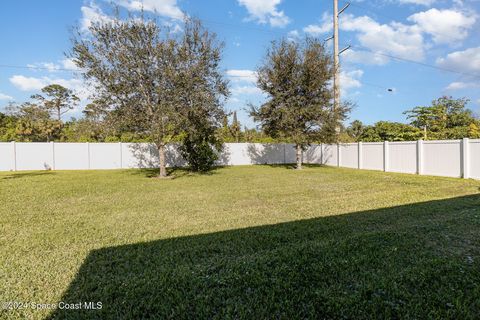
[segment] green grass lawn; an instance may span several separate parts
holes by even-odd
[[[139,170],[0,173],[0,302],[57,303],[102,302],[102,310],[36,310],[32,309],[0,310],[0,319],[80,318],[138,319],[143,318],[253,318],[356,318],[447,318],[458,319],[479,318],[480,311],[480,181],[396,174],[324,167],[310,167],[298,172],[282,166],[244,166],[218,169],[210,175],[191,175],[177,170],[175,179],[163,180],[149,178],[149,172]]]

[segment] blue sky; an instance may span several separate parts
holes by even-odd
[[[381,120],[405,121],[403,111],[418,105],[428,105],[431,100],[443,95],[471,98],[470,108],[480,114],[480,0],[461,1],[429,0],[356,0],[340,17],[340,46],[353,45],[342,56],[342,97],[357,103],[349,120],[359,119],[368,124]],[[264,97],[255,86],[255,70],[272,40],[285,36],[293,41],[307,35],[326,38],[331,34],[332,1],[302,0],[113,0],[122,8],[135,11],[143,5],[144,10],[157,14],[164,23],[175,26],[183,12],[201,18],[207,27],[216,33],[226,44],[222,69],[231,81],[232,95],[225,108],[238,111],[240,121],[251,128],[254,124],[245,111],[247,102],[260,103]],[[83,99],[89,95],[83,87],[81,78],[64,69],[71,69],[75,67],[64,55],[70,49],[69,30],[74,24],[85,28],[92,20],[109,19],[109,0],[69,0],[23,1],[2,1],[0,13],[0,38],[2,42],[0,53],[0,111],[11,99],[20,103],[49,83],[59,83],[78,91]],[[80,108],[68,114],[77,117],[82,114]],[[439,69],[453,70],[459,73],[443,71]],[[340,8],[347,3],[340,0]]]

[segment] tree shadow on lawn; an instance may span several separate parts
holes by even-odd
[[[204,175],[211,175],[218,174],[218,169],[228,168],[230,166],[214,166],[210,171],[204,172],[195,172],[191,171],[188,167],[167,167],[167,176],[172,179],[191,176]],[[148,178],[155,178],[159,176],[159,168],[141,168],[139,169],[133,169],[129,172],[136,175],[142,175]]]
[[[386,318],[476,318],[480,313],[480,194],[462,197],[407,205],[342,215],[162,240],[99,249],[90,252],[61,301],[75,303],[87,301],[102,302],[102,310],[55,310],[48,319],[64,318],[73,319],[95,318],[110,319],[170,318],[175,319],[245,318],[249,319],[280,318],[353,318],[357,319]]]
[[[296,170],[296,163],[289,163],[285,164],[265,164],[261,166],[267,166],[273,168],[285,169],[292,170]],[[303,163],[302,165],[302,169],[309,168],[322,168],[326,167],[325,165],[317,164],[307,164]]]
[[[55,172],[48,170],[50,171],[38,171],[20,172],[16,172],[3,177],[1,178],[6,180],[11,179],[16,179],[32,177],[38,176],[51,175],[55,174]]]

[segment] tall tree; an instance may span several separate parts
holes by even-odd
[[[317,40],[308,38],[300,42],[294,42],[284,39],[278,42],[273,42],[265,57],[263,64],[257,69],[258,77],[257,86],[268,95],[268,100],[259,107],[252,106],[250,114],[259,122],[264,132],[275,138],[285,138],[291,140],[296,146],[296,159],[297,169],[301,169],[303,150],[307,145],[315,141],[333,141],[336,136],[335,129],[341,120],[345,118],[348,108],[344,105],[334,111],[333,107],[331,82],[333,75],[333,65],[330,57],[325,51],[323,45]]]
[[[58,84],[52,84],[40,89],[45,96],[38,94],[32,96],[32,98],[37,100],[39,105],[43,106],[47,110],[57,117],[57,121],[61,121],[61,116],[67,112],[75,107],[79,103],[79,98],[75,95],[73,91]]]
[[[166,145],[175,139],[191,135],[194,128],[203,133],[211,131],[204,129],[209,125],[213,126],[221,121],[222,107],[222,98],[228,95],[227,84],[219,71],[222,47],[216,40],[215,35],[206,31],[197,19],[185,19],[182,33],[173,33],[162,29],[154,20],[143,17],[124,20],[117,18],[110,22],[93,23],[89,28],[90,36],[86,39],[80,34],[74,37],[72,56],[77,66],[83,69],[85,78],[91,81],[95,88],[96,96],[109,104],[116,118],[124,125],[147,136],[156,144],[159,154],[160,177],[166,177]]]

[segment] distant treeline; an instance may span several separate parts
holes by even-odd
[[[83,117],[63,122],[62,117],[65,111],[73,108],[77,100],[71,91],[58,85],[53,85],[42,89],[46,96],[36,95],[32,96],[35,100],[18,105],[13,103],[7,107],[5,113],[0,113],[0,141],[36,142],[53,141],[76,142],[149,142],[149,135],[143,135],[133,128],[123,127],[110,116],[99,102],[88,104],[83,111]],[[480,138],[480,120],[466,106],[468,101],[464,99],[454,99],[450,97],[442,97],[433,101],[430,106],[419,106],[405,112],[410,124],[386,121],[380,121],[372,125],[364,125],[360,120],[355,120],[348,126],[342,127],[338,138],[339,142],[378,141],[409,141],[421,139],[428,140],[436,140],[470,138]],[[262,143],[277,142],[291,142],[284,139],[273,139],[260,130],[245,128],[237,118],[237,112],[225,116],[222,126],[218,130],[217,135],[225,142],[258,142]],[[50,97],[54,88],[56,92],[57,98]],[[59,102],[54,100],[62,97]]]

